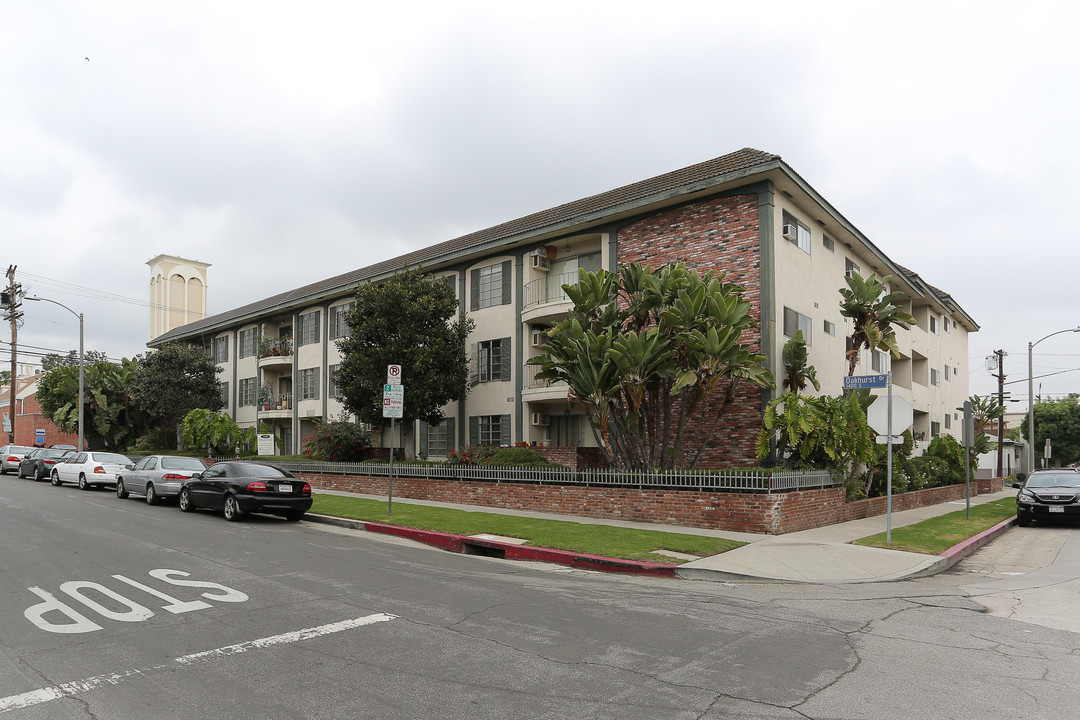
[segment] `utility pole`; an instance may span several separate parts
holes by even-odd
[[[10,320],[11,330],[11,352],[9,390],[9,403],[8,414],[9,418],[8,439],[9,444],[15,443],[17,372],[17,322],[22,314],[18,310],[20,306],[19,299],[19,292],[20,288],[15,282],[16,265],[10,265],[7,271],[8,285],[6,289],[0,293],[0,305],[6,312],[6,319]]]
[[[1002,409],[1002,414],[998,417],[997,434],[997,477],[1004,478],[1003,469],[1003,450],[1004,428],[1004,384],[1005,376],[1003,370],[1003,359],[1006,354],[1002,349],[994,351],[997,357],[998,379],[998,401],[999,405]]]

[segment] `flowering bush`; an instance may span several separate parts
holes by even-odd
[[[546,458],[539,452],[531,448],[525,447],[501,448],[489,445],[469,446],[457,451],[449,450],[447,464],[452,465],[518,465],[549,464]]]
[[[308,459],[341,462],[358,462],[364,459],[364,453],[371,444],[371,435],[357,423],[342,421],[317,423],[313,434],[304,440],[304,454]]]
[[[457,465],[478,465],[489,464],[493,453],[498,449],[490,445],[479,445],[477,446],[467,446],[458,450],[449,450],[447,464],[452,466]]]

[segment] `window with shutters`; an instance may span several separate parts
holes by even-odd
[[[346,337],[349,333],[349,328],[345,318],[346,314],[353,309],[354,303],[349,302],[341,305],[332,306],[329,310],[329,335],[330,339],[336,339]]]
[[[249,357],[255,355],[256,350],[255,345],[255,327],[239,331],[238,340],[238,356],[241,358]]]
[[[337,379],[337,373],[340,368],[340,364],[335,364],[328,367],[328,384],[327,388],[328,398],[333,399],[339,399],[340,395]]]
[[[510,440],[510,415],[497,415],[475,416],[470,417],[470,445],[476,445],[484,444],[497,446],[507,444]]]
[[[320,312],[317,310],[301,315],[299,319],[300,323],[300,332],[299,345],[313,344],[319,342]]]
[[[251,406],[256,404],[256,378],[253,377],[240,379],[238,389],[239,389],[238,406]]]
[[[219,382],[220,397],[225,408],[229,408],[228,407],[230,403],[229,390],[229,382]]]
[[[213,355],[215,363],[223,363],[228,361],[228,336],[223,336],[213,338]]]
[[[319,399],[319,368],[301,369],[301,400]]]
[[[474,310],[511,303],[511,264],[509,260],[471,271],[471,309]]]
[[[479,342],[477,348],[478,378],[479,382],[510,381],[510,338],[502,338],[502,339]]]

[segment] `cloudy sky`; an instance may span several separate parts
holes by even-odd
[[[566,2],[524,3],[187,0],[173,2],[8,0],[0,8],[0,260],[28,289],[86,314],[86,348],[129,357],[146,349],[149,259],[164,252],[209,262],[209,310],[216,312],[553,206],[750,146],[780,155],[887,254],[953,296],[983,329],[970,340],[971,393],[997,390],[983,359],[1001,347],[1013,398],[1027,402],[1027,343],[1080,323],[1080,304],[1074,298],[1080,228],[1074,204],[1080,193],[1075,35],[1080,6],[1066,2],[687,2]],[[1044,396],[1080,391],[1080,334],[1062,334],[1035,348],[1035,374]],[[26,303],[20,345],[65,351],[77,345],[77,320],[47,303]]]

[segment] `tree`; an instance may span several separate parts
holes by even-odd
[[[400,365],[406,390],[402,426],[410,429],[416,419],[437,427],[444,419],[441,408],[449,403],[463,399],[467,392],[468,366],[465,342],[475,323],[466,317],[451,321],[458,313],[458,302],[453,288],[441,279],[424,275],[421,269],[405,268],[382,283],[361,285],[357,291],[353,308],[344,316],[351,333],[337,342],[343,360],[335,376],[343,407],[363,421],[379,428],[387,423],[382,416],[382,398],[388,365]]]
[[[146,416],[132,401],[131,386],[138,361],[124,358],[119,364],[101,360],[84,367],[84,438],[93,446],[99,444],[114,450],[124,448],[145,430]],[[78,366],[62,364],[45,373],[39,385],[37,395],[43,411],[56,425],[66,432],[78,433]]]
[[[899,356],[895,333],[896,326],[907,328],[916,323],[915,318],[895,305],[905,297],[901,291],[887,293],[887,285],[892,276],[883,276],[879,282],[875,274],[864,280],[857,272],[853,272],[845,279],[848,287],[840,289],[842,300],[840,304],[841,315],[852,319],[854,327],[850,338],[851,346],[846,354],[849,362],[849,376],[853,376],[862,347],[871,350],[876,349],[889,352],[895,357]]]
[[[42,359],[42,366],[43,372],[47,372],[56,368],[68,366],[78,367],[79,363],[79,353],[75,350],[70,350],[66,356],[61,355],[54,353],[46,354]],[[98,351],[84,351],[83,356],[84,365],[88,366],[98,362],[108,362],[109,360],[106,353]]]
[[[10,380],[11,374],[10,370],[0,370],[0,387],[7,386]]]
[[[970,458],[973,468],[977,468],[979,456],[996,448],[996,444],[985,431],[988,425],[995,420],[1000,420],[1005,412],[1005,407],[997,402],[993,396],[980,396],[974,395],[969,398],[975,435],[972,441],[972,446]],[[963,412],[963,406],[956,409]]]
[[[820,384],[816,377],[816,370],[813,366],[808,364],[808,353],[806,344],[801,330],[796,330],[795,335],[785,344],[782,353],[785,375],[783,386],[796,394],[804,389],[809,382],[816,391],[820,391]]]
[[[741,340],[744,332],[756,326],[741,287],[723,282],[724,275],[711,270],[703,275],[680,264],[667,265],[654,272],[648,265],[626,264],[617,273],[579,271],[579,284],[562,286],[575,305],[567,318],[553,326],[544,347],[548,354],[531,358],[529,364],[541,367],[538,378],[568,383],[568,401],[583,404],[595,436],[612,467],[643,469],[694,467],[722,424],[724,413],[734,400],[736,389],[743,382],[759,387],[773,387],[772,376],[763,364],[765,358]]]
[[[198,347],[177,343],[165,345],[144,357],[138,356],[139,363],[131,384],[131,395],[135,402],[155,421],[176,427],[177,450],[183,447],[180,423],[189,412],[199,408],[215,411],[222,409],[223,403],[217,376],[221,369],[205,351]]]
[[[1035,423],[1034,456],[1040,458],[1047,439],[1051,442],[1052,458],[1062,465],[1076,464],[1080,459],[1080,396],[1074,393],[1060,400],[1041,402],[1034,405],[1033,410]],[[1028,420],[1025,416],[1021,426],[1024,438],[1029,437]]]

